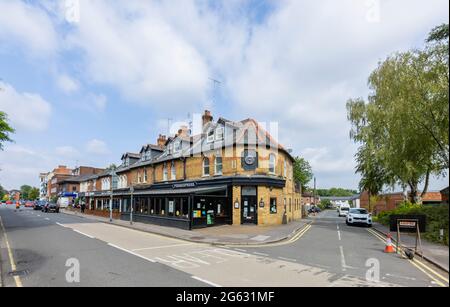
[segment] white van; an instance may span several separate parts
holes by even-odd
[[[338,213],[339,217],[346,217],[348,214],[350,210],[350,205],[346,204],[341,204],[338,209]]]

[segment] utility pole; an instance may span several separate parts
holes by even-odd
[[[314,205],[316,205],[316,177],[314,177],[314,186],[313,197]]]

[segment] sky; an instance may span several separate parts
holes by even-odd
[[[86,165],[105,167],[112,163],[119,163],[123,152],[138,152],[143,144],[155,143],[158,134],[175,133],[181,123],[206,109],[210,110],[216,119],[220,117],[235,120],[253,118],[262,123],[277,123],[279,142],[310,161],[320,188],[340,187],[358,189],[359,176],[354,172],[354,157],[357,147],[350,139],[345,104],[348,99],[368,96],[367,79],[378,63],[394,52],[422,47],[429,30],[449,20],[449,4],[447,0],[259,0],[128,0],[119,1],[97,0],[46,0],[38,1],[0,0],[0,110],[5,111],[16,132],[0,154],[0,184],[7,189],[17,188],[23,184],[38,185],[39,173],[49,171],[58,165]],[[448,178],[433,178],[430,188],[438,191],[448,185]],[[220,80],[215,86],[211,79]]]

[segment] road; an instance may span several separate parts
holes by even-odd
[[[61,214],[46,214],[26,209],[16,212],[11,208],[0,208],[0,215],[3,221],[13,258],[19,272],[26,270],[24,275],[14,279],[7,274],[11,269],[8,255],[3,247],[4,282],[8,286],[17,285],[17,278],[25,286],[224,286],[231,287],[268,286],[448,286],[443,280],[396,255],[383,253],[384,243],[366,228],[350,227],[332,211],[325,212],[313,220],[312,224],[288,242],[248,248],[236,246],[223,247],[187,242],[94,221],[76,216]],[[80,262],[80,283],[70,283],[66,282],[66,261],[72,257]],[[378,263],[380,270],[378,275],[376,268]],[[368,271],[373,273],[366,279]]]

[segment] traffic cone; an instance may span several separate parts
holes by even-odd
[[[386,242],[386,246],[384,252],[387,253],[395,253],[394,246],[393,248],[392,242],[391,235],[390,232],[387,236]]]

